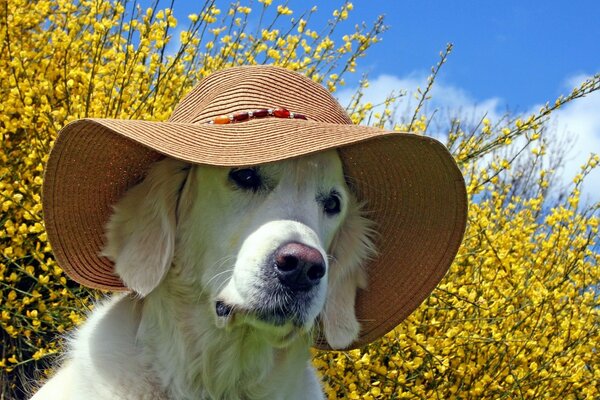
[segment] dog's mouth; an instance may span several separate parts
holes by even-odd
[[[283,309],[266,309],[262,310],[248,309],[244,309],[235,306],[229,305],[222,301],[217,301],[215,304],[215,315],[221,320],[220,325],[224,325],[234,318],[246,320],[255,319],[274,326],[282,326],[290,323],[299,329],[305,325],[305,318],[300,315],[293,314],[287,310]]]
[[[312,326],[313,321],[309,321],[308,312],[308,308],[311,303],[312,297],[307,294],[298,298],[291,299],[285,296],[271,296],[260,296],[250,305],[245,307],[229,303],[223,300],[219,300],[215,301],[214,306],[215,313],[217,317],[219,325],[224,326],[230,324],[234,320],[241,322],[249,322],[258,321],[276,327],[286,325],[291,325],[297,328],[307,328]]]

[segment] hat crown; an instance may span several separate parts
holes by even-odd
[[[300,74],[281,67],[269,66],[240,66],[216,72],[205,78],[188,93],[176,107],[168,122],[183,123],[205,123],[220,115],[228,115],[238,112],[281,107],[285,108],[292,112],[306,115],[309,120],[328,123],[345,124],[351,124],[351,120],[344,110],[328,91],[319,84]]]

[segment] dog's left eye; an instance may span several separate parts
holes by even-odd
[[[257,168],[243,168],[239,169],[232,169],[229,173],[229,178],[240,188],[246,190],[250,190],[255,192],[259,190],[263,185],[261,177]]]
[[[324,210],[326,214],[330,215],[334,215],[340,213],[341,209],[341,201],[340,197],[338,193],[333,190],[329,195],[321,200],[322,205]]]

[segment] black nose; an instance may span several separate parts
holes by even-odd
[[[298,291],[306,291],[318,284],[325,273],[325,263],[321,254],[317,249],[298,243],[288,243],[277,249],[274,254],[274,266],[278,277],[281,283],[293,290]]]

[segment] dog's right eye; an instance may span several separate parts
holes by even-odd
[[[236,186],[244,190],[250,190],[254,192],[258,191],[263,185],[261,177],[257,168],[241,168],[239,169],[232,169],[229,173],[229,179],[234,182]]]

